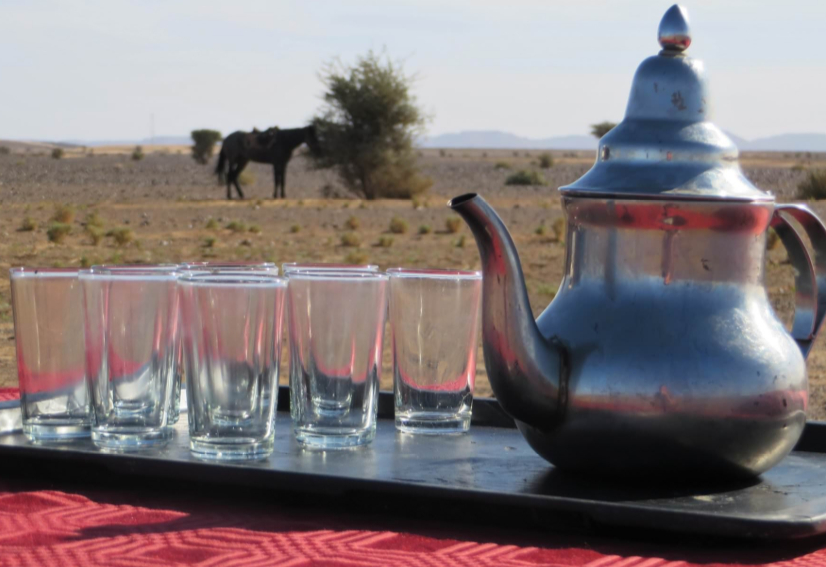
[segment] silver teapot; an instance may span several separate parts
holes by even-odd
[[[685,9],[675,5],[666,12],[659,27],[660,54],[646,59],[636,72],[624,120],[600,140],[596,163],[580,180],[559,189],[567,225],[565,274],[555,299],[534,321],[516,248],[503,222],[482,198],[470,193],[448,203],[470,226],[481,254],[483,274],[483,342],[488,375],[495,395],[535,451],[562,470],[618,475],[756,476],[777,464],[794,447],[805,425],[809,389],[805,361],[826,312],[826,227],[805,205],[775,205],[774,196],[753,186],[740,170],[736,145],[711,122],[710,99],[702,63],[685,55],[691,40]],[[763,279],[768,227],[776,230],[796,271],[796,309],[790,334],[772,311]]]

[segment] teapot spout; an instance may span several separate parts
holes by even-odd
[[[515,419],[542,430],[552,428],[562,418],[566,406],[568,369],[566,351],[555,339],[546,339],[540,332],[532,314],[520,261],[513,240],[501,219],[485,200],[475,194],[467,194],[452,199],[448,205],[465,220],[474,235],[481,257],[483,275],[482,330],[485,363],[492,389],[504,410]]]

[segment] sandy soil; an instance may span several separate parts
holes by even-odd
[[[416,208],[408,201],[373,201],[321,198],[326,193],[345,195],[332,173],[313,171],[304,157],[296,157],[287,171],[287,201],[272,201],[272,172],[267,166],[251,165],[253,182],[245,188],[248,200],[227,202],[209,166],[199,166],[188,156],[186,147],[144,148],[148,156],[139,162],[130,160],[131,148],[111,148],[91,154],[75,147],[66,150],[66,159],[55,160],[43,153],[16,146],[10,155],[0,155],[0,273],[15,265],[54,265],[75,266],[106,262],[173,262],[204,259],[265,259],[279,263],[298,260],[375,262],[381,266],[479,267],[478,252],[464,224],[455,235],[444,228],[452,213],[444,205],[448,198],[466,192],[480,192],[492,203],[510,229],[519,248],[532,305],[536,315],[547,305],[563,275],[564,245],[534,231],[542,224],[549,226],[561,215],[556,187],[572,182],[590,168],[593,156],[587,152],[554,152],[555,167],[544,171],[548,187],[505,187],[508,170],[495,168],[497,162],[507,161],[513,169],[530,166],[540,151],[423,150],[420,155],[421,171],[435,181],[430,193]],[[805,167],[826,167],[826,157],[791,154],[744,155],[744,171],[759,187],[774,192],[780,201],[792,201],[797,184],[805,177]],[[794,299],[793,275],[781,246],[769,252],[766,283],[774,306],[783,321],[790,321]],[[16,384],[16,366],[8,278],[0,278],[0,386]],[[826,419],[826,349],[820,341],[809,360],[812,418]],[[127,226],[134,232],[134,241],[119,248],[109,237],[95,247],[83,229],[83,220],[94,210],[108,227]],[[58,204],[70,204],[76,211],[72,233],[63,244],[51,244],[45,230]],[[350,217],[358,219],[359,247],[342,247],[341,236]],[[477,387],[478,395],[491,395],[480,351]],[[389,235],[388,226],[394,216],[403,217],[410,229],[404,234]],[[234,232],[224,227],[233,220],[256,226],[261,232]],[[390,355],[385,351],[382,387],[391,387]],[[30,217],[39,227],[27,232],[18,230],[24,217]],[[392,236],[393,242],[389,248],[378,247],[379,238]],[[813,207],[824,216],[826,207],[816,202]],[[218,229],[207,229],[209,219],[217,220]],[[430,234],[418,234],[422,225],[430,227]]]

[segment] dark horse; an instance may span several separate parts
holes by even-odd
[[[320,154],[320,148],[313,125],[302,128],[286,129],[270,128],[262,132],[255,130],[251,133],[239,131],[231,134],[224,139],[220,153],[216,171],[221,181],[227,180],[227,199],[231,199],[231,185],[235,186],[239,198],[245,198],[237,178],[249,161],[272,164],[274,171],[274,198],[278,198],[278,190],[280,186],[281,198],[285,198],[285,175],[286,167],[295,149],[305,142],[313,153]]]

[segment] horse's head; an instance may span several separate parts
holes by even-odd
[[[313,154],[317,156],[322,156],[322,151],[321,144],[320,144],[316,133],[316,129],[315,125],[310,125],[305,128],[305,137],[304,141],[310,149]]]

